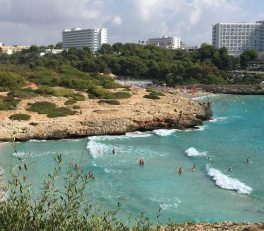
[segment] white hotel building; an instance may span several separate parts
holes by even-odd
[[[107,29],[105,28],[94,28],[88,29],[75,28],[71,29],[67,29],[62,32],[63,42],[63,49],[76,48],[80,49],[84,47],[89,47],[90,49],[93,53],[97,51],[97,50],[101,48],[101,45],[108,42]]]
[[[180,37],[164,36],[163,37],[157,38],[150,38],[147,43],[149,44],[153,44],[163,48],[176,49],[180,49],[181,47],[181,39]]]
[[[252,48],[257,50],[257,52],[264,52],[264,21],[259,21],[255,23],[219,23],[212,26],[212,42],[213,46],[217,48],[226,47],[230,55],[239,56],[245,49]]]

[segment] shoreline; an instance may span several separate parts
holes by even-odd
[[[79,101],[78,104],[81,108],[72,116],[53,118],[49,118],[45,115],[27,111],[26,108],[28,103],[47,101],[54,103],[62,107],[67,99],[62,97],[46,96],[48,97],[39,96],[35,98],[21,101],[16,110],[0,112],[0,126],[1,132],[0,137],[0,141],[10,141],[14,139],[17,141],[27,141],[32,139],[41,140],[51,140],[81,138],[90,136],[107,135],[122,135],[128,132],[143,131],[151,131],[157,129],[178,129],[182,130],[202,125],[204,121],[211,119],[212,115],[210,104],[211,103],[193,100],[176,93],[166,93],[160,100],[147,99],[143,96],[147,94],[146,89],[138,88],[132,88],[131,92],[132,97],[128,99],[124,99],[120,100],[120,105],[111,105],[104,103],[99,103],[100,100],[90,99],[83,101]],[[14,121],[9,119],[9,116],[16,113],[22,113],[29,114],[32,118],[28,121]]]

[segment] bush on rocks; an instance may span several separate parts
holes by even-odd
[[[19,99],[15,99],[15,98],[11,96],[6,96],[8,97],[0,97],[0,110],[12,110],[16,109],[17,106],[20,101]]]
[[[30,120],[31,116],[27,114],[24,114],[20,113],[22,114],[17,113],[19,114],[14,114],[10,116],[9,115],[9,119],[14,120],[19,120],[17,121],[26,120],[24,121]]]
[[[98,101],[99,105],[101,103],[105,103],[111,105],[120,105],[120,102],[117,100],[102,100]]]
[[[41,101],[43,102],[37,102],[29,106],[28,110],[31,111],[36,112],[40,114],[48,114],[46,115],[50,118],[61,117],[69,115],[73,115],[74,113],[73,111],[68,108],[64,107],[58,107],[53,103],[45,101]]]

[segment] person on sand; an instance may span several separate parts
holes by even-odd
[[[139,160],[139,165],[144,166],[144,160],[142,159]]]
[[[183,167],[180,167],[178,173],[179,171],[179,175],[182,175],[183,173]]]
[[[196,165],[194,164],[192,168],[192,172],[195,172],[196,170]]]

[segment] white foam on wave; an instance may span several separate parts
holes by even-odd
[[[116,170],[105,168],[104,169],[105,173],[111,174],[109,173],[114,174],[120,174],[118,175],[122,174],[122,171],[120,170]]]
[[[207,165],[208,174],[215,182],[215,184],[224,189],[231,190],[235,191],[241,194],[249,194],[251,193],[253,189],[245,184],[239,181],[238,179],[232,178],[224,174],[219,170],[213,168],[209,168]]]
[[[207,155],[207,152],[205,151],[202,152],[197,150],[196,148],[192,147],[190,148],[186,150],[185,149],[185,154],[186,152],[187,156],[191,157],[196,156],[203,156]]]
[[[176,131],[178,130],[175,129],[155,129],[157,130],[153,130],[153,132],[155,135],[162,136],[168,136],[172,134]]]
[[[29,157],[29,153],[27,153],[23,151],[19,151],[12,154],[12,155],[16,157],[22,158],[23,157]]]
[[[87,150],[89,151],[93,158],[95,158],[95,159],[103,155],[103,153],[109,152],[109,154],[112,150],[114,148],[110,145],[106,145],[100,142],[100,141],[104,141],[106,137],[99,136],[95,137],[97,136],[93,137],[89,137],[89,140],[87,144]]]
[[[47,142],[47,140],[41,140],[32,139],[32,140],[27,141],[29,142]]]
[[[144,132],[137,131],[133,132],[129,132],[124,135],[130,138],[135,138],[139,137],[137,138],[144,137],[149,137],[153,135],[149,132]]]
[[[150,199],[151,201],[159,203],[160,208],[163,210],[176,209],[181,202],[181,200],[177,198],[159,198],[151,197]]]
[[[209,121],[214,123],[219,122],[221,122],[227,119],[227,117],[215,117],[210,120]]]

